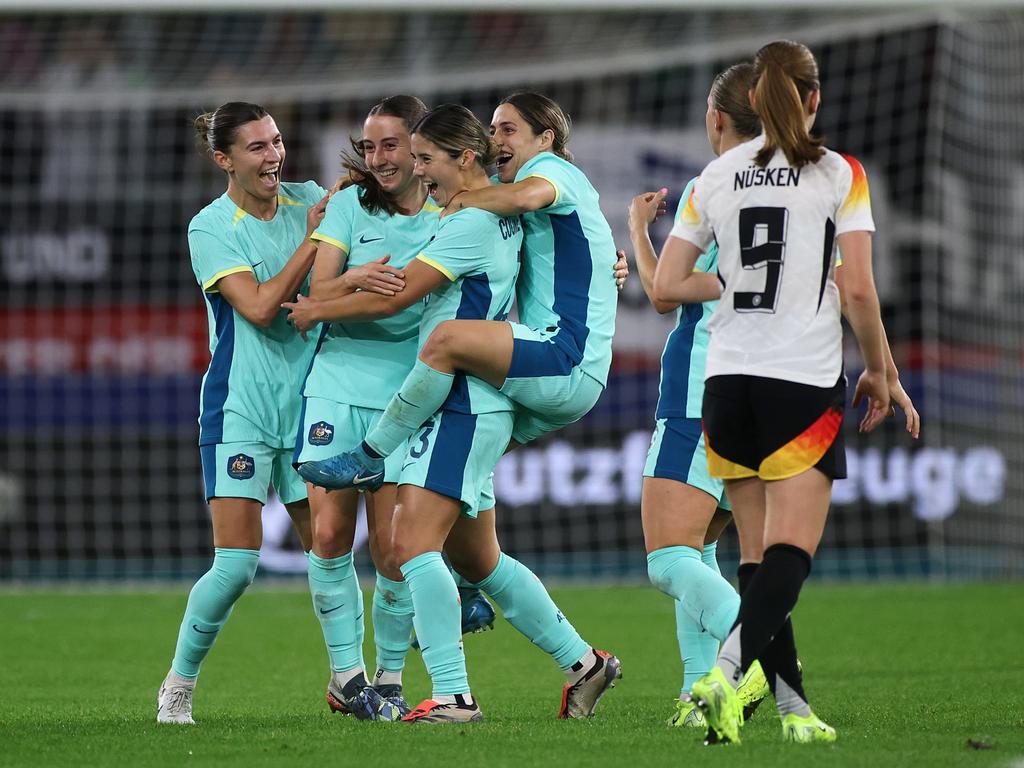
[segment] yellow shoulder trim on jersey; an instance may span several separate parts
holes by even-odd
[[[300,206],[304,204],[300,202],[282,195],[280,193],[277,197],[279,204],[294,206]]]
[[[317,241],[321,241],[335,246],[342,250],[345,254],[349,254],[350,250],[349,246],[341,241],[318,232],[314,232],[310,237],[310,240]]]
[[[421,253],[416,256],[417,259],[422,261],[440,272],[451,281],[454,282],[457,278],[454,274],[445,267],[434,260],[429,258],[425,254]]]
[[[536,173],[532,173],[526,178],[539,178],[549,183],[554,188],[555,194],[555,199],[549,205],[551,206],[556,205],[560,198],[560,190],[558,185],[550,178],[542,174]]]
[[[232,274],[244,272],[255,272],[251,266],[236,266],[221,271],[217,273],[203,284],[202,291],[212,293],[220,291],[213,286],[223,278]]]
[[[232,228],[238,227],[237,225],[247,214],[244,210],[240,208],[236,208],[232,223]]]
[[[430,212],[439,212],[443,210],[442,207],[433,202],[430,197],[427,197],[425,201],[423,206],[423,210]]]

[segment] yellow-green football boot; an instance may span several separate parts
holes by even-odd
[[[671,716],[666,722],[667,726],[675,727],[701,729],[706,728],[706,721],[703,713],[689,694],[684,694],[675,703],[675,710]]]
[[[743,712],[739,697],[725,676],[720,667],[716,666],[692,685],[691,695],[702,711],[708,724],[708,738],[705,743],[740,743],[739,731],[743,723]]]
[[[759,705],[770,692],[769,685],[759,661],[755,660],[743,677],[736,691],[743,708],[743,721],[749,720],[753,715]]]
[[[836,732],[832,727],[825,723],[812,712],[806,716],[801,716],[791,713],[782,718],[782,733],[784,741],[795,743],[834,743],[837,737]]]

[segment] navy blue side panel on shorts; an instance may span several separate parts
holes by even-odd
[[[477,275],[466,275],[462,277],[462,290],[460,304],[454,319],[485,319],[492,300],[492,293],[488,277],[485,273]],[[471,413],[471,406],[468,385],[465,373],[456,373],[451,391],[442,406],[442,410],[450,410],[461,413]]]
[[[440,422],[424,485],[428,489],[459,499],[462,494],[462,487],[466,464],[473,444],[477,415],[451,412],[446,412]]]
[[[577,211],[569,214],[553,214],[549,216],[553,235],[554,255],[554,298],[553,309],[560,319],[559,326],[561,330],[554,338],[556,344],[563,346],[576,365],[583,360],[589,330],[587,323],[589,303],[589,292],[592,279],[593,265],[589,241],[584,233]]]
[[[217,342],[203,388],[202,414],[200,422],[200,444],[219,443],[223,437],[224,405],[227,399],[234,343],[234,309],[220,293],[208,293],[204,294],[211,307],[215,320]]]
[[[673,419],[666,427],[662,439],[662,447],[655,470],[656,477],[671,477],[676,474],[673,468],[680,467],[690,468],[702,431],[700,419]],[[688,477],[676,478],[683,482],[687,482]]]
[[[533,341],[522,339],[514,339],[512,359],[506,378],[518,378],[560,376],[568,376],[576,363],[566,354],[563,346],[559,345],[557,339],[564,331],[554,336],[551,341]]]
[[[662,356],[662,374],[655,418],[687,417],[687,405],[689,397],[689,380],[696,328],[703,315],[704,309],[702,304],[681,304],[681,316],[677,327],[670,335]]]
[[[216,479],[217,475],[216,468],[216,444],[200,445],[201,460],[205,492],[205,498],[209,499],[216,496]]]
[[[307,401],[306,397],[303,395],[293,455],[293,465],[297,466],[299,462],[299,458],[305,442],[305,431],[304,427],[305,421]],[[330,323],[323,323],[316,347],[310,361],[299,392],[304,393],[306,384],[313,366],[315,360],[320,351],[329,331]]]

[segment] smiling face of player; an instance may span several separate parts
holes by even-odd
[[[280,185],[281,173],[286,153],[282,137],[272,117],[268,116],[238,125],[233,142],[226,152],[214,152],[214,161],[229,174],[229,193],[234,191],[244,197],[252,198],[259,204],[275,204]]]
[[[413,161],[410,135],[405,123],[401,118],[388,115],[372,115],[365,121],[361,146],[366,166],[386,193],[399,202],[411,195],[420,193],[421,182],[413,173]]]
[[[467,165],[466,157],[453,158],[449,152],[419,134],[414,133],[411,138],[415,176],[427,186],[427,192],[439,206],[445,207],[454,195],[466,189],[465,169]],[[475,164],[472,150],[464,150],[470,155],[469,164]]]
[[[541,152],[550,150],[552,141],[552,133],[549,129],[535,135],[532,127],[512,104],[504,103],[497,107],[493,115],[491,125],[491,134],[497,146],[499,154],[496,163],[498,176],[501,182],[506,183],[514,181],[519,169],[527,162]]]

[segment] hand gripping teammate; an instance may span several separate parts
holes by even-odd
[[[458,594],[440,555],[444,548],[459,573],[469,576],[502,607],[507,620],[557,661],[567,676],[562,709],[563,716],[589,715],[618,672],[618,661],[592,649],[558,610],[541,583],[526,567],[501,552],[495,533],[491,471],[507,446],[513,423],[512,404],[507,397],[477,378],[458,375],[450,396],[410,440],[401,472],[394,528],[394,553],[412,593],[416,630],[434,686],[433,697],[416,708],[407,720],[428,723],[465,722],[483,718],[468,686],[458,624]],[[300,329],[320,319],[369,319],[390,314],[430,293],[419,334],[423,344],[439,325],[456,316],[466,320],[503,319],[511,303],[522,235],[518,218],[497,216],[476,207],[455,211],[454,200],[491,185],[484,169],[497,152],[478,120],[462,107],[447,105],[433,110],[417,125],[412,138],[417,174],[427,182],[436,200],[448,206],[435,239],[405,268],[406,288],[394,297],[353,296],[331,301],[302,301],[287,305]]]
[[[346,170],[360,181],[333,196],[312,239],[318,246],[311,276],[310,296],[322,299],[348,295],[358,288],[392,296],[404,290],[404,270],[410,259],[428,245],[437,229],[441,208],[427,197],[425,185],[413,173],[410,131],[428,109],[417,97],[401,95],[386,98],[371,109],[364,123],[362,137],[353,143],[356,156],[346,156]],[[358,441],[370,429],[415,362],[423,302],[415,302],[395,315],[370,322],[337,322],[323,326],[303,388],[303,409],[294,458],[296,465],[332,455],[338,446]],[[375,720],[380,710],[375,696],[368,691],[361,658],[363,627],[359,585],[351,564],[358,498],[356,490],[328,493],[311,485],[309,489],[313,538],[308,569],[314,608],[323,630],[332,670],[326,698],[332,710]],[[365,496],[371,553],[377,572],[372,611],[377,664],[372,686],[402,717],[410,711],[402,695],[402,674],[413,628],[412,602],[408,587],[391,558],[392,518],[403,455],[395,453],[386,464],[383,486]],[[475,631],[494,623],[494,610],[477,590],[460,589],[464,631]],[[354,284],[348,277],[371,268]]]
[[[675,599],[676,633],[684,669],[682,688],[670,726],[706,728],[703,715],[689,693],[694,682],[712,669],[722,641],[728,636],[739,610],[739,595],[721,575],[716,558],[717,539],[732,517],[721,479],[709,476],[700,416],[704,389],[704,371],[709,335],[707,327],[718,301],[680,306],[677,302],[659,302],[654,299],[653,282],[658,261],[647,230],[664,208],[667,189],[634,197],[629,212],[630,233],[638,270],[645,291],[660,314],[676,310],[678,322],[668,339],[663,353],[656,426],[644,471],[641,509],[651,583]],[[761,134],[761,123],[749,104],[747,92],[754,73],[751,63],[738,63],[714,78],[708,99],[706,130],[714,153],[719,155]],[[745,707],[754,707],[769,690],[758,665],[739,691]],[[760,536],[753,536],[742,549],[746,558],[739,570],[741,592],[746,587],[748,573],[761,561]],[[695,271],[711,275],[717,271],[718,249],[713,243],[695,264]],[[682,195],[677,219],[697,179],[691,180]],[[717,280],[710,293],[717,295]]]
[[[226,192],[194,216],[187,230],[192,266],[207,305],[212,359],[203,381],[200,405],[200,450],[206,494],[211,508],[215,554],[212,567],[191,589],[170,669],[157,695],[157,722],[192,724],[192,693],[202,663],[238,599],[255,576],[262,539],[261,510],[272,484],[292,519],[305,550],[309,551],[311,539],[306,489],[291,465],[291,450],[299,419],[298,389],[313,350],[288,323],[279,303],[302,287],[313,261],[316,247],[307,239],[322,218],[328,193],[313,181],[298,184],[280,181],[286,153],[282,137],[272,117],[261,106],[233,101],[194,121],[200,144],[229,179]]]
[[[840,296],[833,278],[836,244],[843,254],[846,311],[866,365],[855,391],[855,402],[867,397],[870,405],[860,429],[872,431],[890,410],[885,341],[871,270],[870,233],[873,229],[866,177],[857,160],[828,150],[808,134],[820,102],[817,62],[806,46],[784,41],[766,45],[756,55],[750,101],[763,123],[765,134],[725,153],[705,169],[689,195],[659,263],[654,282],[655,300],[688,302],[706,298],[709,277],[693,272],[700,253],[717,240],[722,294],[711,323],[702,413],[710,474],[724,479],[742,544],[751,531],[762,531],[763,559],[742,596],[738,620],[719,652],[716,668],[693,684],[692,692],[719,741],[738,741],[743,712],[735,688],[755,659],[759,658],[776,699],[786,741],[834,741],[836,732],[812,713],[804,693],[792,633],[782,631],[809,571],[827,516],[833,479],[846,476],[841,428],[846,388],[842,368]]]

